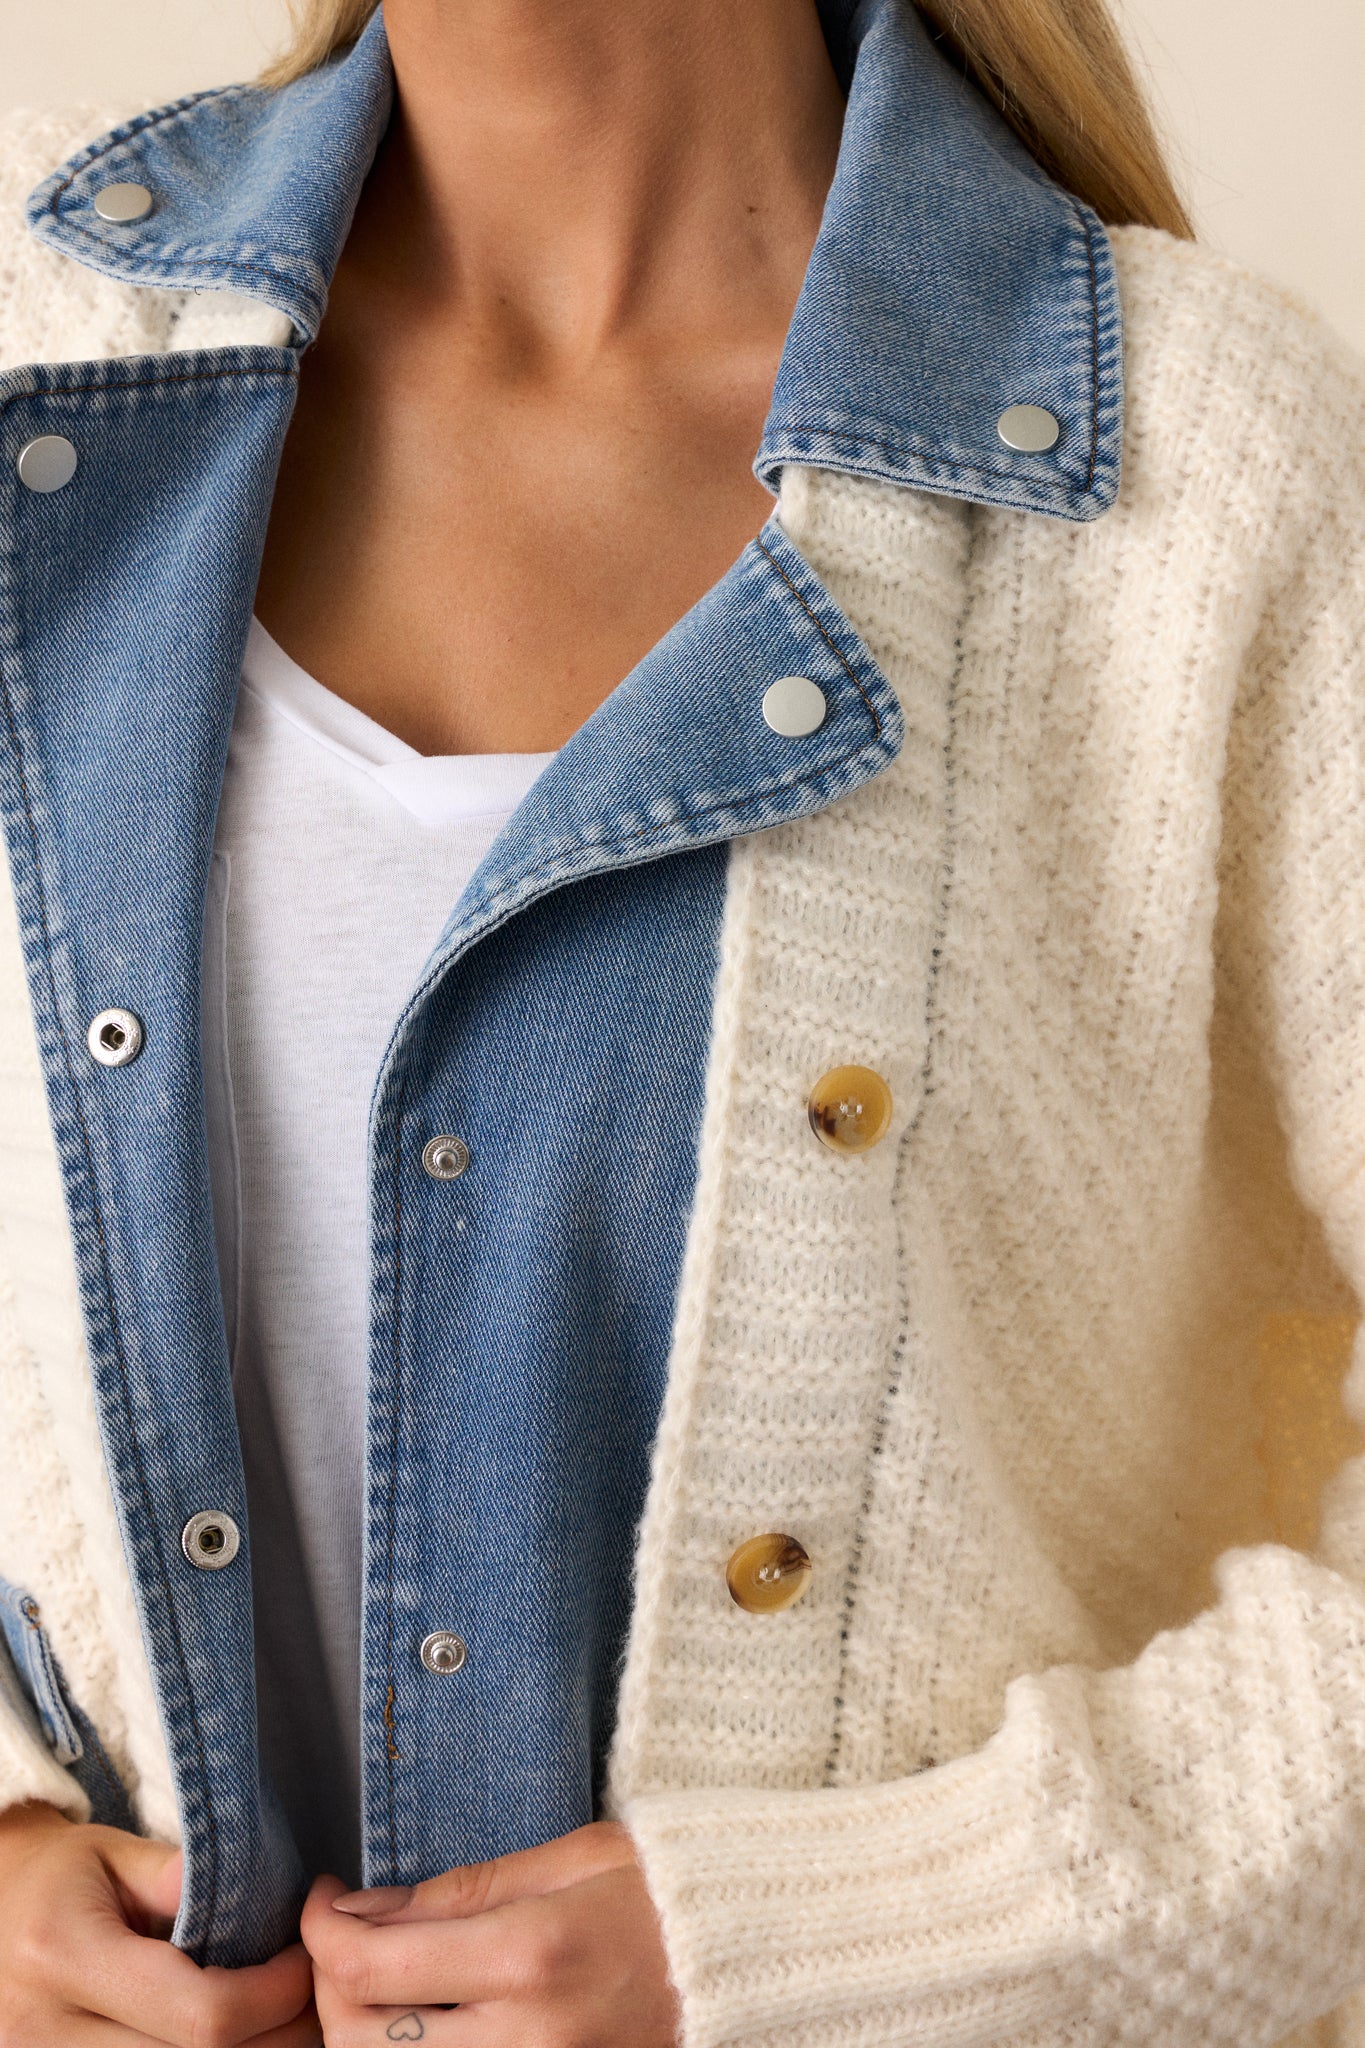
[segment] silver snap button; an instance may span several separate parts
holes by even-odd
[[[151,191],[143,184],[132,182],[116,182],[103,187],[95,196],[93,204],[96,214],[105,221],[113,223],[131,223],[143,219],[152,209],[153,200]]]
[[[423,1149],[422,1163],[429,1176],[438,1181],[449,1181],[457,1178],[465,1172],[470,1162],[470,1155],[466,1143],[457,1136],[442,1134],[430,1139]]]
[[[792,738],[808,736],[821,726],[826,716],[827,704],[823,690],[811,679],[801,676],[788,676],[777,679],[765,692],[762,702],[762,715],[768,726],[779,735]]]
[[[425,1668],[438,1675],[449,1675],[459,1670],[465,1663],[468,1653],[466,1644],[458,1634],[442,1630],[426,1635],[420,1646],[420,1659]]]
[[[999,418],[997,429],[1000,439],[1010,448],[1020,452],[1035,453],[1047,452],[1057,444],[1061,430],[1057,417],[1044,408],[1030,404],[1010,406]]]
[[[92,1057],[100,1064],[107,1067],[118,1067],[128,1064],[137,1057],[143,1047],[144,1037],[142,1024],[134,1014],[123,1008],[112,1008],[101,1012],[90,1023],[87,1033],[87,1044]]]
[[[74,445],[62,435],[43,435],[29,441],[21,450],[16,461],[19,479],[30,490],[44,495],[64,488],[76,472],[78,457]]]
[[[219,1570],[230,1564],[237,1555],[240,1545],[240,1532],[233,1518],[222,1511],[202,1511],[189,1518],[182,1531],[182,1548],[187,1559],[198,1568],[206,1570]]]

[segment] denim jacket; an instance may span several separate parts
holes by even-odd
[[[399,1883],[570,1827],[595,1810],[632,1610],[632,1556],[674,1346],[734,847],[753,834],[836,810],[901,752],[905,715],[881,667],[774,515],[732,568],[587,721],[506,828],[458,905],[401,1019],[375,1086],[371,1141],[373,1248],[361,1689],[364,1880]],[[253,1560],[205,1154],[199,1006],[206,878],[234,696],[274,480],[299,369],[392,99],[381,16],[350,53],[278,94],[231,88],[129,121],[53,172],[31,197],[29,232],[65,261],[175,300],[189,335],[200,303],[246,307],[244,342],[14,367],[0,383],[5,693],[0,769],[14,897],[76,1263],[96,1413],[186,1843],[186,1881],[175,1938],[201,1960],[238,1963],[272,1952],[291,1932],[306,1874],[256,1736],[253,1599],[268,1598],[269,1558]],[[824,22],[849,103],[837,172],[788,337],[754,469],[773,492],[793,467],[1078,523],[1102,515],[1118,492],[1122,408],[1121,321],[1109,239],[1091,212],[1048,180],[899,0],[830,5]],[[10,1585],[3,1610],[12,1701],[107,1820],[136,1819],[97,1734],[66,1691],[29,1587]],[[460,1183],[460,1255],[452,1250],[450,1194],[421,1175],[423,1139],[445,1128],[469,1133],[476,1170]],[[819,720],[785,730],[763,713],[772,684],[793,676],[817,686]],[[138,1020],[138,1057],[111,1065],[88,1033],[112,1009]],[[418,1644],[457,1625],[471,1652],[456,1679],[426,1669]],[[94,202],[114,183],[152,194],[145,217],[106,221]],[[197,1515],[229,1533],[231,1556],[208,1570],[186,1534]],[[69,444],[75,471],[55,488],[33,448]]]

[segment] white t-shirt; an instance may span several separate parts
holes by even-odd
[[[359,1655],[369,1276],[367,1137],[371,1093],[392,1028],[456,902],[495,836],[551,757],[541,755],[423,757],[306,674],[252,621],[231,740],[211,877],[205,940],[205,1052],[210,1159],[237,1410],[248,1474],[262,1740],[267,1763],[309,1863],[359,1883]]]

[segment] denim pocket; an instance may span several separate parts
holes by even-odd
[[[127,1791],[108,1757],[93,1723],[71,1696],[42,1621],[37,1600],[0,1577],[0,1626],[21,1696],[34,1713],[42,1735],[55,1760],[69,1770],[90,1799],[93,1821],[135,1832],[137,1825]]]

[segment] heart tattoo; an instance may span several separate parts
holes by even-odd
[[[419,2041],[425,2038],[425,2029],[420,2016],[415,2012],[409,2012],[390,2024],[386,2031],[388,2039],[394,2041]]]

